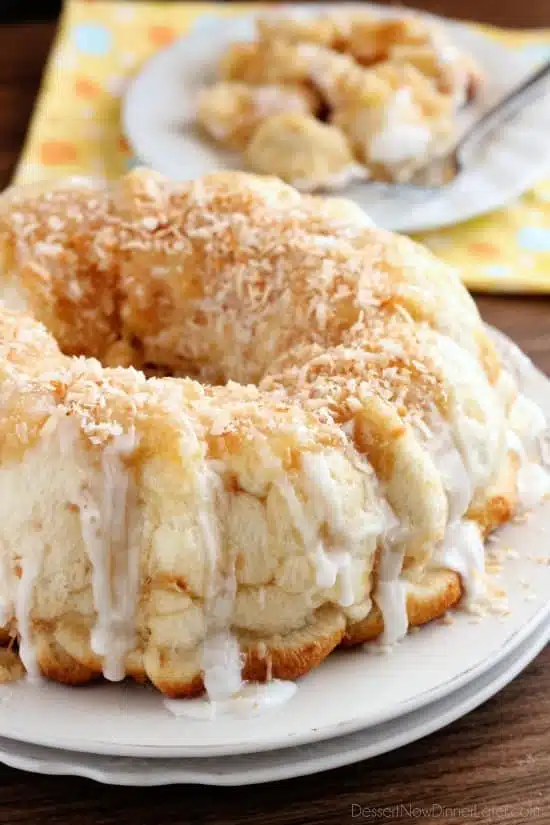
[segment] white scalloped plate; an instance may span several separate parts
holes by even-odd
[[[198,134],[194,126],[195,99],[200,88],[214,80],[216,60],[231,41],[252,39],[254,35],[254,14],[231,19],[208,16],[202,17],[189,34],[150,60],[129,87],[123,105],[122,117],[125,132],[140,161],[177,180],[192,179],[220,168],[241,168],[241,158],[211,145]],[[380,227],[403,232],[415,232],[450,225],[499,208],[533,186],[550,168],[550,96],[532,104],[491,138],[465,173],[442,193],[413,205],[382,198],[376,190],[364,183],[350,185],[341,193],[357,201]],[[456,44],[474,56],[487,73],[487,84],[479,99],[461,114],[460,130],[477,119],[482,111],[496,102],[517,85],[534,69],[533,58],[526,53],[511,49],[464,24],[441,19]],[[372,6],[382,14],[388,14],[388,9]]]
[[[197,757],[252,753],[289,747],[340,736],[397,718],[438,700],[476,679],[518,648],[534,629],[550,616],[550,548],[547,537],[550,526],[550,501],[546,501],[525,523],[508,524],[499,534],[499,543],[512,549],[518,556],[507,561],[501,579],[508,593],[511,613],[507,617],[487,616],[479,624],[474,617],[457,610],[452,627],[436,622],[407,637],[390,655],[374,655],[364,650],[338,651],[300,682],[298,691],[286,704],[257,717],[241,719],[225,714],[210,722],[172,715],[156,692],[134,684],[100,684],[74,690],[52,683],[33,684],[25,681],[0,687],[0,736],[39,745],[91,753],[146,757]],[[516,371],[522,370],[524,392],[539,402],[550,418],[550,382],[499,332],[495,339]]]
[[[241,786],[304,776],[365,760],[401,747],[439,730],[482,704],[512,681],[538,654],[550,638],[550,621],[546,620],[511,654],[485,674],[447,697],[397,719],[356,733],[309,745],[261,754],[203,759],[143,759],[69,753],[0,739],[0,762],[12,767],[41,774],[81,776],[106,784],[136,786],[157,786],[182,783],[222,786]]]

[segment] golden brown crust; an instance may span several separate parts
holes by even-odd
[[[460,577],[456,573],[446,570],[426,571],[419,582],[410,583],[407,598],[407,613],[410,627],[420,626],[440,617],[449,609],[458,604],[463,592]],[[517,502],[516,479],[519,462],[515,453],[509,453],[507,463],[501,475],[486,493],[483,501],[469,510],[467,517],[478,523],[484,535],[488,535],[511,518]],[[375,605],[371,612],[362,622],[348,624],[342,646],[350,646],[373,640],[383,632],[383,621],[379,610]]]
[[[440,617],[449,609],[458,603],[462,594],[460,578],[457,574],[446,570],[436,570],[425,573],[422,584],[407,582],[407,614],[410,627],[420,626]],[[378,607],[374,606],[372,610],[365,619],[357,623],[349,623],[342,644],[346,647],[352,646],[376,639],[383,631],[384,627],[382,617]]]
[[[5,684],[11,682],[16,681],[24,676],[24,668],[15,650],[4,648],[0,648],[0,684]]]
[[[36,638],[36,655],[38,665],[43,676],[53,681],[70,686],[77,686],[86,684],[96,679],[102,678],[101,665],[92,661],[90,666],[77,660],[73,657],[50,637],[46,635]]]
[[[242,673],[244,679],[262,682],[271,678],[295,680],[319,665],[342,641],[345,630],[345,621],[340,608],[328,605],[319,609],[307,625],[284,636],[279,635],[256,641],[248,634],[238,634],[244,659]],[[199,669],[184,676],[178,669],[181,665],[176,656],[160,651],[155,666],[142,659],[126,668],[129,676],[138,681],[146,681],[148,677],[163,694],[172,698],[190,698],[204,693],[203,679]],[[101,677],[101,664],[91,655],[78,661],[46,634],[38,640],[37,654],[41,672],[44,677],[60,683],[73,686],[85,684]]]
[[[176,678],[164,677],[155,680],[154,686],[170,699],[189,699],[204,695],[204,684],[202,675],[198,674],[186,681],[182,681]]]
[[[376,593],[377,563],[392,529],[402,526],[403,579],[408,582],[407,610],[412,627],[435,619],[460,599],[461,583],[454,572],[425,570],[444,536],[453,489],[446,490],[441,452],[449,451],[479,495],[466,514],[488,532],[511,517],[515,503],[517,460],[509,454],[497,480],[486,490],[488,479],[504,461],[510,388],[502,384],[498,359],[485,337],[473,302],[449,270],[413,243],[374,229],[348,204],[304,197],[277,181],[227,172],[180,186],[140,170],[100,197],[105,209],[100,235],[94,238],[97,215],[81,191],[75,203],[92,211],[76,274],[84,272],[88,247],[108,262],[118,323],[116,340],[93,341],[92,353],[104,349],[108,364],[149,364],[171,373],[191,364],[203,380],[219,379],[223,386],[204,386],[193,380],[154,379],[130,369],[113,369],[89,359],[67,358],[44,327],[19,313],[0,311],[0,372],[6,413],[0,422],[0,457],[14,483],[34,494],[32,526],[27,511],[8,506],[8,488],[2,495],[6,539],[47,527],[53,537],[36,581],[25,633],[31,628],[38,666],[47,678],[76,686],[100,677],[105,662],[91,651],[90,630],[111,619],[93,580],[98,553],[83,514],[94,508],[111,553],[113,522],[105,508],[105,491],[121,493],[126,530],[119,543],[130,549],[129,523],[142,518],[145,530],[136,531],[139,580],[131,599],[130,634],[119,664],[128,677],[150,682],[169,696],[195,696],[203,690],[201,644],[212,630],[206,583],[218,575],[234,579],[227,624],[242,646],[245,678],[297,678],[318,665],[338,644],[358,644],[383,632],[377,608],[364,618]],[[25,254],[19,263],[41,279],[78,296],[55,261],[44,277],[43,243],[51,226],[74,253],[71,225],[60,228],[71,193],[10,202],[31,222],[34,241],[25,246],[26,231],[7,209],[2,216],[5,243]],[[22,579],[35,536],[6,553],[16,579]],[[46,323],[56,308],[37,288]],[[472,479],[467,459],[481,455]],[[66,442],[61,424],[77,425]],[[45,465],[54,478],[36,482]]]
[[[242,640],[246,658],[243,673],[245,678],[253,680],[263,681],[269,677],[293,680],[302,676],[320,664],[340,644],[345,631],[345,622],[341,610],[334,606],[328,605],[317,611],[312,622],[302,629],[281,637],[275,637],[259,642],[248,641],[245,636]]]
[[[474,501],[467,514],[468,518],[477,522],[484,536],[486,536],[512,518],[517,505],[517,475],[519,467],[519,460],[516,453],[509,452],[505,465],[500,475],[484,494],[483,499],[478,502]]]
[[[314,669],[338,646],[349,647],[375,640],[382,634],[384,627],[380,610],[374,605],[367,617],[359,622],[347,622],[338,606],[327,606],[318,610],[315,619],[303,628],[285,635],[255,641],[247,634],[239,634],[244,658],[243,679],[261,682],[271,678],[294,680]],[[460,577],[451,570],[427,570],[419,579],[407,582],[407,614],[410,628],[423,625],[442,616],[459,602],[463,593]],[[82,685],[101,678],[101,664],[97,657],[85,652],[89,644],[82,645],[78,660],[57,642],[49,632],[37,636],[36,645],[38,663],[43,677],[71,686]],[[159,667],[147,672],[142,657],[133,655],[126,668],[128,676],[141,683],[150,679],[164,695],[174,698],[190,698],[204,693],[204,684],[200,670],[184,678],[178,672],[178,660],[159,652]],[[516,454],[511,454],[506,470],[489,491],[483,504],[471,510],[468,516],[477,522],[487,534],[510,518],[515,504],[515,477],[517,470]],[[0,648],[0,682],[12,681],[23,675],[24,671],[15,651]],[[3,630],[2,643],[7,643],[11,637]]]
[[[116,339],[118,332],[118,314],[116,300],[117,267],[110,244],[97,242],[100,234],[105,232],[109,210],[106,187],[68,183],[65,188],[55,188],[46,193],[41,185],[10,189],[0,204],[0,240],[3,277],[15,277],[30,312],[47,326],[65,353],[78,355],[84,352],[99,358]],[[22,232],[25,240],[21,243]]]

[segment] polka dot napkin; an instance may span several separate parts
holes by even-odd
[[[186,32],[201,14],[235,15],[254,7],[234,3],[221,5],[184,3],[102,2],[95,0],[67,0],[57,38],[49,61],[35,113],[14,181],[20,183],[70,174],[87,174],[117,177],[137,163],[120,128],[120,99],[130,78],[152,54]],[[550,180],[544,180],[533,190],[505,209],[451,228],[423,234],[420,238],[445,260],[460,267],[466,284],[472,289],[480,291],[550,293]],[[550,57],[550,31],[522,33],[488,29],[487,33],[514,48],[528,51],[535,62]]]

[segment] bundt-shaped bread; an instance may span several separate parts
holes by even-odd
[[[233,693],[242,679],[296,678],[321,662],[336,647],[381,637],[388,644],[464,599],[485,598],[483,535],[511,516],[521,481],[536,476],[524,435],[546,426],[540,411],[517,394],[515,381],[503,368],[474,305],[455,273],[413,242],[377,229],[351,202],[303,196],[277,180],[225,172],[177,185],[147,171],[135,171],[112,187],[72,181],[52,187],[11,190],[0,203],[1,292],[6,305],[0,309],[0,618],[6,640],[15,639],[25,671],[73,685],[98,677],[147,679],[169,696],[191,696],[207,689],[213,699]]]

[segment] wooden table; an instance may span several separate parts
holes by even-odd
[[[550,823],[550,646],[519,678],[485,705],[449,727],[395,753],[349,767],[309,778],[241,789],[174,787],[154,789],[103,788],[84,780],[41,777],[0,768],[0,825],[176,825],[183,823],[234,825],[250,821],[268,825],[344,825],[349,822],[459,822],[463,825],[519,825],[524,822]],[[54,34],[54,24],[39,23],[0,28],[0,185],[6,185],[20,149],[45,59]],[[479,305],[485,318],[515,339],[546,372],[550,373],[550,299],[479,297]],[[427,0],[424,6],[458,16],[472,16],[507,24],[550,26],[550,0],[440,0]],[[405,810],[386,819],[352,818],[352,804],[373,808],[398,805],[456,809],[444,816],[421,815],[412,820]],[[475,814],[459,813],[475,805]]]

